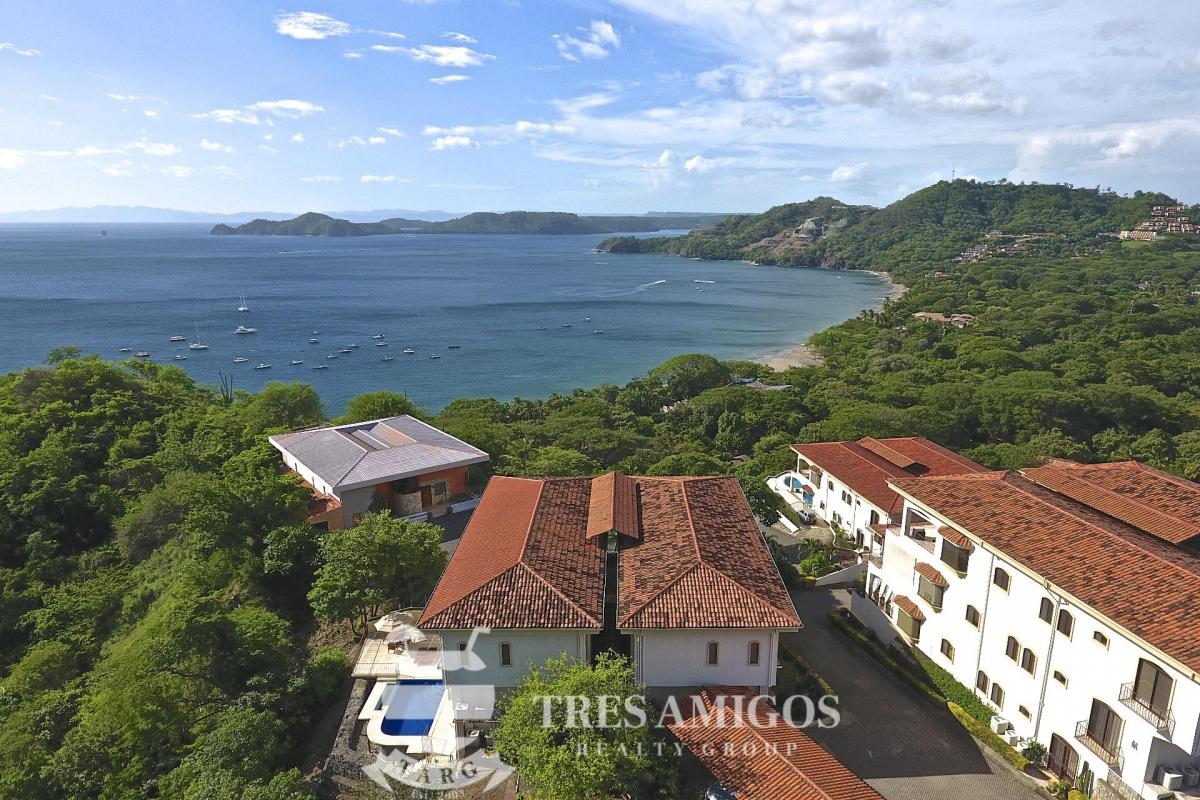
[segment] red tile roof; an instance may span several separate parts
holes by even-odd
[[[950,526],[941,526],[937,528],[937,533],[952,544],[961,549],[969,552],[974,550],[974,544],[966,535]]]
[[[915,567],[915,571],[935,585],[945,587],[949,585],[947,580],[933,565],[926,562],[918,562]]]
[[[1014,472],[913,479],[895,482],[896,487],[964,530],[1193,670],[1200,670],[1200,636],[1196,636],[1196,609],[1200,607],[1200,559],[1140,530],[1039,485]]]
[[[892,602],[906,614],[913,619],[919,621],[924,621],[926,618],[923,612],[908,596],[896,595],[892,598]]]
[[[418,624],[432,628],[467,628],[478,624],[499,628],[602,628],[605,542],[596,538],[600,529],[624,532],[618,557],[617,623],[620,628],[753,627],[799,628],[801,624],[736,478],[636,478],[612,474],[598,478],[492,479]]]
[[[850,488],[855,493],[882,510],[890,512],[899,498],[888,486],[889,480],[984,471],[986,468],[927,439],[919,437],[903,437],[876,440],[868,437],[857,441],[843,441],[792,445],[791,449]]]
[[[670,730],[704,765],[718,782],[740,800],[883,800],[880,795],[801,730],[787,723],[770,703],[764,701],[752,710],[748,704],[754,695],[745,689],[729,687],[705,687],[701,693],[705,710],[687,720],[669,726]]]
[[[1054,458],[1044,466],[1022,470],[1022,474],[1037,483],[1173,544],[1180,544],[1200,535],[1200,485],[1168,474],[1133,461],[1098,464],[1082,464]]]

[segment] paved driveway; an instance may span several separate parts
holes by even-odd
[[[1046,798],[989,750],[980,746],[945,709],[935,706],[874,661],[870,656],[831,628],[827,612],[837,603],[848,603],[846,590],[811,590],[792,594],[805,628],[796,634],[784,634],[783,642],[804,656],[838,693],[842,724],[832,729],[808,728],[808,732],[888,800],[986,800],[1033,800]]]

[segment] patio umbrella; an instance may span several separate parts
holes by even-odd
[[[389,631],[402,624],[406,624],[410,623],[410,617],[406,612],[400,611],[395,611],[385,615],[375,622],[374,626],[378,631],[383,632]]]
[[[389,631],[384,640],[389,643],[402,642],[418,642],[425,641],[429,636],[410,623],[399,623]]]

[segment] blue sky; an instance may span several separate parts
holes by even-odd
[[[949,175],[1166,190],[1192,202],[1200,200],[1200,3],[1167,3],[1154,15],[1113,0],[632,0],[552,2],[311,2],[129,0],[119,5],[43,0],[8,4],[0,30],[0,211],[77,205],[134,204],[212,211],[401,208],[451,210],[557,209],[590,212],[666,210],[750,211],[826,193],[850,202],[885,203]]]

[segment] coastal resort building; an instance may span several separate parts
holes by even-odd
[[[900,499],[890,511],[881,558],[869,561],[865,595],[852,597],[851,610],[885,642],[901,640],[950,673],[995,712],[991,728],[1014,745],[1032,739],[1048,747],[1048,767],[1069,782],[1088,772],[1107,785],[1102,796],[1129,798],[1200,797],[1200,486],[1131,461],[1088,465],[1053,459],[1043,465],[1018,471],[960,470],[959,474],[908,475],[888,467],[887,491]],[[818,464],[823,453],[798,446]]]
[[[706,797],[731,798],[735,800],[883,800],[880,795],[805,733],[787,722],[776,708],[767,702],[753,702],[754,694],[738,687],[707,686],[699,694],[700,702],[686,707],[696,713],[668,728],[709,773],[716,784],[707,789]]]
[[[268,437],[272,445],[281,452],[285,465],[300,476],[313,495],[308,523],[323,529],[343,529],[352,527],[368,512],[385,511],[402,518],[421,519],[473,508],[479,500],[468,493],[468,467],[489,461],[488,454],[411,416],[405,415],[359,423],[310,429]]]
[[[418,629],[443,641],[443,659],[457,662],[465,652],[475,661],[465,669],[445,668],[444,679],[460,742],[484,734],[494,726],[494,698],[479,698],[472,688],[485,684],[501,696],[516,685],[531,667],[562,654],[588,663],[607,650],[631,657],[638,679],[660,700],[671,694],[683,705],[705,685],[729,685],[764,694],[775,685],[780,633],[800,629],[801,623],[737,479],[726,477],[633,477],[614,472],[593,478],[492,478],[460,542],[418,622]]]
[[[880,439],[865,437],[856,441],[840,441],[792,445],[797,457],[795,470],[773,478],[772,486],[793,506],[807,509],[876,557],[882,553],[884,529],[897,519],[901,504],[899,496],[888,484],[893,480],[985,471],[984,467],[925,438],[911,437]]]

